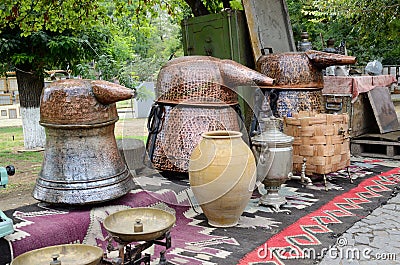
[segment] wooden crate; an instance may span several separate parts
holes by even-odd
[[[294,137],[293,148],[293,172],[301,172],[301,167],[303,162],[303,158],[307,158],[306,169],[306,175],[319,174],[325,174],[342,169],[350,165],[350,157],[349,134],[348,130],[349,118],[347,113],[341,114],[319,114],[307,111],[303,111],[298,113],[294,113],[292,117],[284,117],[284,133]]]

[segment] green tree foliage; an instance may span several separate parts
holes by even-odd
[[[75,72],[85,78],[94,78],[112,81],[118,80],[121,84],[132,88],[137,86],[138,82],[155,80],[159,69],[169,59],[174,56],[179,56],[183,54],[181,47],[180,35],[180,29],[176,20],[178,13],[170,13],[174,16],[169,15],[170,9],[173,2],[168,1],[168,6],[158,1],[151,4],[143,5],[143,1],[134,1],[128,2],[118,1],[120,2],[108,3],[108,13],[112,20],[110,28],[113,37],[106,49],[96,51],[97,57],[94,58],[94,62],[84,62],[77,65]],[[143,97],[147,94],[146,91],[138,91],[138,98]],[[175,8],[179,8],[178,4]]]
[[[322,48],[320,33],[326,41],[330,36],[338,41],[345,40],[350,53],[358,57],[358,64],[364,64],[370,60],[379,59],[385,64],[400,64],[400,29],[400,3],[396,0],[379,0],[373,1],[351,0],[301,0],[299,1],[289,0],[288,5],[295,36],[299,36],[301,31],[308,31],[312,38],[313,43],[316,48]]]
[[[68,63],[72,64],[77,61],[92,56],[93,52],[87,49],[88,44],[93,46],[102,45],[107,41],[108,36],[102,30],[100,21],[106,22],[105,9],[100,7],[96,1],[44,1],[6,1],[0,4],[0,53],[1,57],[11,71],[13,67],[20,68],[25,71],[34,71],[40,75],[45,68],[58,67],[65,67]]]
[[[2,59],[0,72],[19,70],[39,76],[43,80],[44,69],[72,69],[74,75],[111,81],[117,80],[128,87],[134,88],[140,80],[153,80],[158,70],[173,54],[180,55],[180,32],[176,22],[180,19],[182,7],[180,0],[166,1],[120,0],[108,1],[76,1],[72,0],[60,1],[36,0],[38,1],[10,1],[0,4],[0,55]],[[38,97],[35,106],[39,104]]]
[[[105,8],[97,1],[87,0],[78,1],[70,0],[57,1],[41,0],[30,1],[26,0],[9,0],[0,2],[0,44],[1,72],[8,70],[15,70],[17,79],[23,124],[25,148],[29,149],[44,146],[44,132],[38,121],[39,117],[40,96],[44,85],[44,69],[67,68],[93,56],[95,49],[107,45],[110,38],[109,32],[102,26],[108,24],[110,20]]]

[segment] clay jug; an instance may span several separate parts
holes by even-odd
[[[209,225],[216,227],[228,227],[235,226],[238,222],[252,194],[256,179],[256,168],[255,159],[250,149],[242,139],[242,133],[234,131],[211,131],[202,134],[202,140],[195,148],[191,156],[189,164],[189,177],[190,185],[196,199],[208,220]]]

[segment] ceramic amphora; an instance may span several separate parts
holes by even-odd
[[[237,224],[251,196],[254,189],[256,178],[256,165],[254,156],[248,146],[242,139],[242,133],[234,131],[210,131],[202,134],[202,140],[195,148],[191,156],[189,164],[189,179],[192,190],[196,199],[208,220],[209,225],[216,227],[231,227]]]

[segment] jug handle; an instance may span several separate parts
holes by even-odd
[[[272,54],[273,52],[272,47],[265,47],[267,48],[262,48],[261,50],[261,54],[264,55],[266,55],[266,50],[268,50],[268,54]]]

